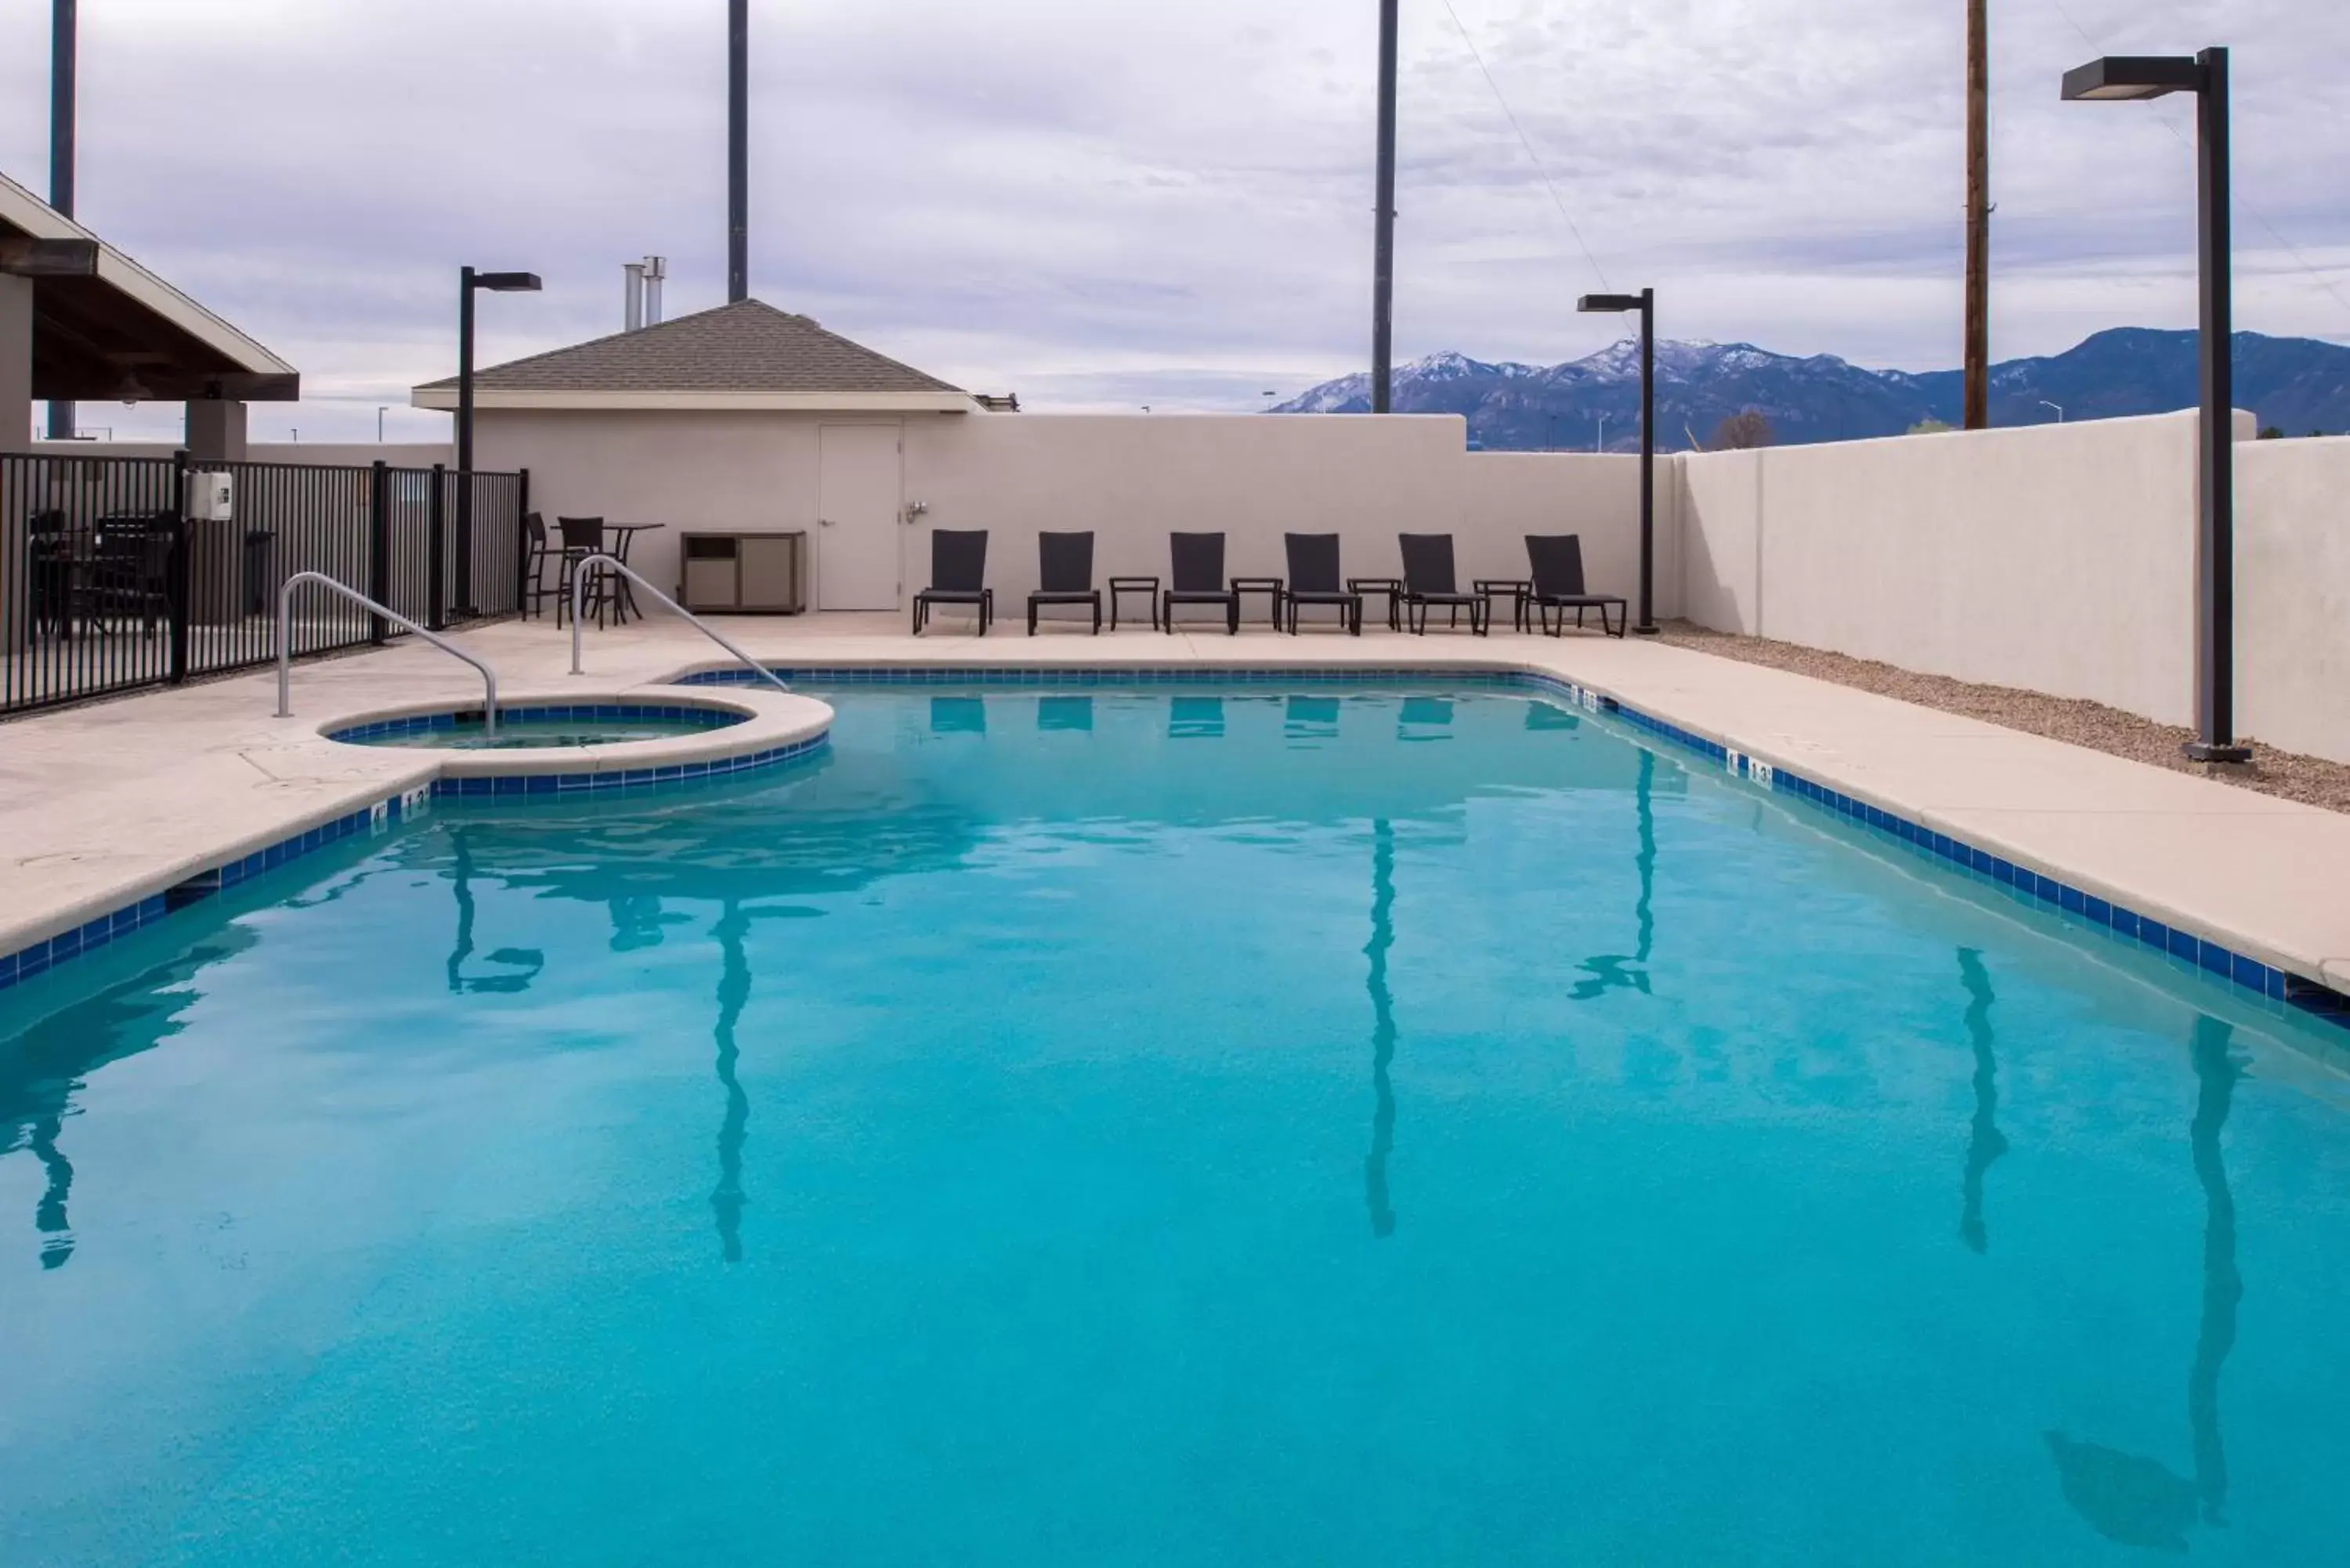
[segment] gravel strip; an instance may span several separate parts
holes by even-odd
[[[1679,647],[1794,672],[2176,771],[2197,773],[2234,785],[2340,812],[2350,812],[2350,765],[2277,750],[2249,740],[2254,760],[2244,765],[2210,765],[2189,762],[2179,750],[2193,733],[2086,701],[2062,699],[2031,691],[1970,683],[1788,643],[1711,630],[1684,621],[1666,622],[1659,640]]]

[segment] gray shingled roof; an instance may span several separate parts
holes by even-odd
[[[961,389],[820,327],[815,321],[754,300],[745,300],[475,372],[475,386],[482,390],[799,393],[893,392],[960,393]],[[453,390],[453,377],[418,389]]]

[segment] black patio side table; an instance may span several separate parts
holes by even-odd
[[[1474,591],[1484,600],[1487,625],[1493,624],[1495,599],[1506,597],[1512,600],[1513,629],[1523,632],[1529,630],[1529,609],[1533,590],[1532,581],[1526,579],[1479,578],[1473,581]]]
[[[1231,589],[1237,601],[1251,593],[1263,593],[1268,597],[1270,606],[1269,623],[1277,629],[1280,624],[1284,590],[1284,578],[1277,576],[1235,576],[1230,579]]]
[[[1400,631],[1399,603],[1404,586],[1401,579],[1389,577],[1348,577],[1347,581],[1348,591],[1363,597],[1384,596],[1387,605],[1387,620],[1391,631]]]
[[[1145,594],[1149,608],[1152,630],[1159,629],[1159,593],[1160,579],[1155,576],[1113,576],[1108,580],[1110,605],[1110,630],[1118,629],[1120,595],[1140,593]]]

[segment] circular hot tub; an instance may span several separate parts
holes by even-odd
[[[821,701],[794,694],[754,692],[685,697],[668,688],[641,688],[618,692],[523,692],[500,704],[495,733],[491,732],[480,706],[423,705],[351,713],[314,732],[327,741],[372,748],[429,765],[430,793],[435,796],[532,795],[588,790],[656,788],[768,769],[812,757],[826,746],[833,712]]]
[[[480,708],[408,715],[362,723],[327,732],[329,740],[362,745],[460,751],[520,751],[588,747],[690,738],[741,724],[751,716],[737,709],[666,701],[659,703],[606,702],[571,704],[522,703],[501,708],[497,728],[492,732]]]

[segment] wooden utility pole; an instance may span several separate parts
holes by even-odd
[[[1989,190],[1987,0],[1968,0],[1968,101],[1963,428],[1976,431],[1988,427]]]

